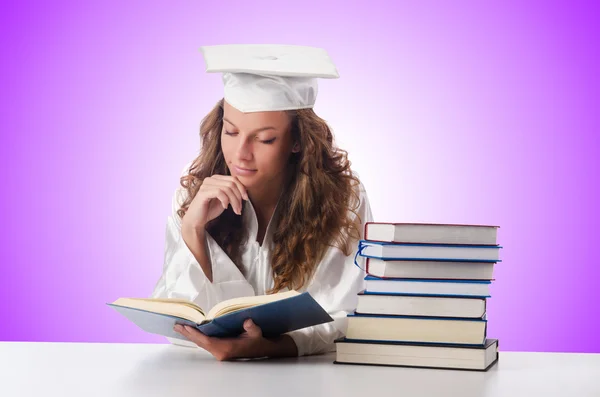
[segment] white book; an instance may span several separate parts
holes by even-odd
[[[477,280],[445,280],[423,279],[384,279],[372,276],[365,276],[365,288],[367,292],[374,293],[416,295],[429,295],[442,296],[447,295],[469,297],[490,297],[490,291],[491,281]]]
[[[398,342],[394,343],[384,342],[368,342],[345,339],[336,340],[336,357],[335,364],[349,364],[393,366],[427,368],[473,370],[486,371],[496,363],[499,355],[498,339],[487,339],[485,344],[480,346],[469,346],[461,345],[406,343]]]
[[[489,280],[493,279],[494,262],[475,262],[471,261],[467,262],[441,261],[431,260],[427,261],[411,260],[383,260],[375,258],[366,258],[366,267],[368,274],[380,277],[396,278],[439,279],[450,279]]]
[[[365,225],[365,239],[369,240],[389,242],[403,242],[451,244],[497,245],[497,231],[500,226],[484,225],[453,224],[415,223],[396,223],[370,222]]]
[[[487,329],[487,319],[424,317],[413,317],[378,315],[371,315],[354,313],[347,316],[347,325],[346,338],[358,340],[396,341],[430,343],[447,343],[481,345],[485,341]]]
[[[447,297],[429,296],[394,295],[365,292],[358,294],[358,303],[355,312],[361,314],[375,314],[388,315],[411,316],[452,317],[467,318],[482,318],[486,312],[486,298],[480,298]]]

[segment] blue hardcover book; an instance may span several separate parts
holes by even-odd
[[[477,262],[502,262],[499,258],[499,252],[502,247],[498,245],[472,245],[450,244],[410,243],[397,243],[362,240],[359,243],[358,255],[368,258],[379,259],[387,261],[410,260],[427,260],[446,261]]]
[[[207,313],[193,303],[177,299],[127,298],[121,298],[107,304],[146,332],[179,339],[187,339],[173,330],[175,324],[191,325],[208,336],[223,337],[233,337],[244,333],[243,325],[244,321],[249,318],[260,327],[265,337],[277,336],[298,329],[333,321],[329,315],[314,299],[308,292],[299,293],[295,290],[276,294],[236,298],[219,303]]]
[[[365,282],[366,292],[371,293],[391,294],[421,296],[451,296],[460,297],[487,298],[491,297],[490,292],[491,281],[485,280],[464,280],[442,279],[417,279],[395,278],[382,278],[370,275],[368,275],[364,278]]]

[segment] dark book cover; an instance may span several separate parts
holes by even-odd
[[[499,348],[499,343],[498,339],[487,339],[484,344],[480,345],[449,344],[435,343],[406,342],[396,341],[384,342],[386,341],[367,341],[348,339],[343,338],[335,341],[335,343],[349,343],[372,344],[408,345],[417,346],[430,346],[440,348],[450,348],[471,349],[486,350],[495,344],[497,349]],[[420,366],[412,365],[380,364],[370,363],[348,362],[333,361],[334,364],[341,365],[359,365],[387,367],[412,368],[437,369],[446,370],[469,371],[487,372],[491,368],[499,361],[499,351],[497,350],[494,359],[484,368],[476,369],[478,368],[450,367]]]

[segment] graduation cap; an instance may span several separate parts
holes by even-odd
[[[224,86],[224,98],[230,105],[243,112],[273,111],[309,108],[314,106],[318,90],[317,78],[340,78],[337,69],[324,49],[306,46],[292,45],[257,44],[230,44],[226,45],[203,46],[199,49],[203,53],[207,73],[221,73]]]

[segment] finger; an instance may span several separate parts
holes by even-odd
[[[235,190],[227,186],[217,186],[219,187],[215,187],[218,189],[225,194],[226,194],[229,199],[229,202],[233,210],[236,214],[241,215],[242,207],[242,199],[239,195],[239,191],[237,196]]]
[[[187,325],[184,326],[179,324],[174,327],[174,330],[182,335],[194,343],[208,351],[210,351],[211,346],[211,342],[210,338],[194,328]]]
[[[219,183],[218,187],[222,189],[231,197],[233,197],[235,200],[231,202],[236,204],[237,213],[241,215],[241,212],[243,203],[243,199],[242,195],[237,186],[233,181],[220,181],[216,183]]]
[[[219,200],[220,200],[222,204],[224,209],[228,209],[227,208],[231,203],[231,198],[227,193],[220,189],[221,188],[215,187],[213,192],[214,196]]]
[[[242,184],[242,183],[237,177],[233,176],[232,179],[232,180],[236,185],[242,194],[242,196],[246,199],[244,200],[249,200],[249,199],[246,187]]]
[[[237,207],[240,205],[235,203],[237,203],[239,199],[233,195],[233,193],[229,192],[224,188],[220,186],[216,186],[206,187],[203,191],[204,198],[209,201],[212,199],[218,199],[221,203],[223,209],[227,209],[230,204],[233,210],[241,216],[241,209],[238,211]]]
[[[235,213],[241,216],[242,206],[242,196],[235,184],[229,180],[218,179],[214,176],[206,179],[203,185],[207,190],[215,189],[219,189],[224,190],[225,194],[229,195],[230,200],[229,201]]]
[[[227,209],[228,205],[229,205],[231,200],[229,196],[218,187],[208,187],[203,189],[203,199],[209,202],[213,199],[216,199],[220,201],[223,209]]]
[[[210,350],[211,345],[212,345],[210,337],[204,334],[198,330],[190,326],[187,325],[183,327],[185,332],[191,337],[194,342],[208,350]]]
[[[236,340],[222,340],[218,338],[208,337],[193,327],[187,326],[181,326],[181,334],[197,345],[211,354],[220,361],[222,361],[234,358],[236,349],[234,346]]]
[[[215,180],[220,180],[232,182],[237,188],[239,191],[241,195],[245,200],[249,200],[249,199],[246,188],[245,187],[237,177],[233,176],[214,175]]]
[[[243,200],[247,198],[247,194],[241,182],[237,181],[237,182],[231,177],[225,177],[220,175],[216,175],[213,183],[218,186],[221,186],[228,189],[236,196],[239,201],[240,207],[240,213],[241,211],[241,207],[243,204]]]
[[[251,319],[249,319],[245,321],[243,325],[245,330],[249,337],[254,338],[258,338],[262,337],[262,332],[261,328],[254,323]]]
[[[228,196],[229,200],[229,203],[236,214],[241,215],[242,207],[242,199],[239,192],[235,187],[231,188],[230,186],[222,185],[220,186],[215,186],[216,189],[218,189]]]

